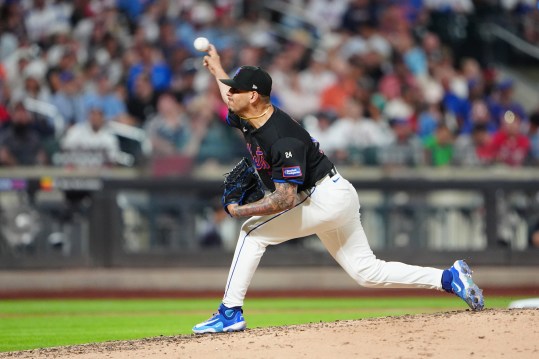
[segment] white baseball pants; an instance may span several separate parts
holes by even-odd
[[[228,307],[242,306],[251,280],[268,245],[276,245],[291,239],[316,234],[329,252],[348,274],[360,285],[368,287],[415,288],[441,289],[442,270],[428,267],[413,266],[398,262],[387,262],[377,259],[371,249],[360,221],[358,194],[354,187],[338,173],[331,178],[327,176],[323,179],[312,190],[299,193],[300,201],[294,208],[278,214],[251,217],[242,226],[228,277],[223,300],[223,304]]]

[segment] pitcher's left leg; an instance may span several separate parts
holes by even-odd
[[[301,194],[301,199],[295,207],[287,211],[273,215],[265,216],[257,216],[249,218],[243,225],[239,236],[227,281],[223,302],[228,307],[241,307],[242,305],[252,278],[268,245],[276,245],[294,238],[299,238],[313,233],[313,231],[309,226],[309,221],[303,221],[303,217],[311,215],[309,213],[305,213],[306,209],[304,205],[308,204],[309,199],[307,195]]]

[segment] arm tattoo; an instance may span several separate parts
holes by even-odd
[[[242,217],[260,215],[267,215],[281,212],[291,208],[295,205],[297,196],[297,185],[285,182],[286,183],[275,183],[277,189],[269,195],[256,202],[251,203],[244,205],[235,207],[230,213],[235,217]]]

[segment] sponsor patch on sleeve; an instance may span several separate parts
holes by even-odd
[[[295,166],[291,167],[283,167],[282,169],[283,177],[286,178],[296,177],[300,177],[302,176],[302,172],[300,166]]]

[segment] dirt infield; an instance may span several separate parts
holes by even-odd
[[[415,315],[322,323],[292,326],[248,329],[244,332],[198,336],[194,335],[151,338],[133,341],[119,341],[17,352],[0,353],[0,358],[75,358],[79,359],[102,358],[120,359],[151,358],[269,358],[415,358],[539,358],[539,309],[500,310],[488,309],[482,312],[458,311],[433,314]]]

